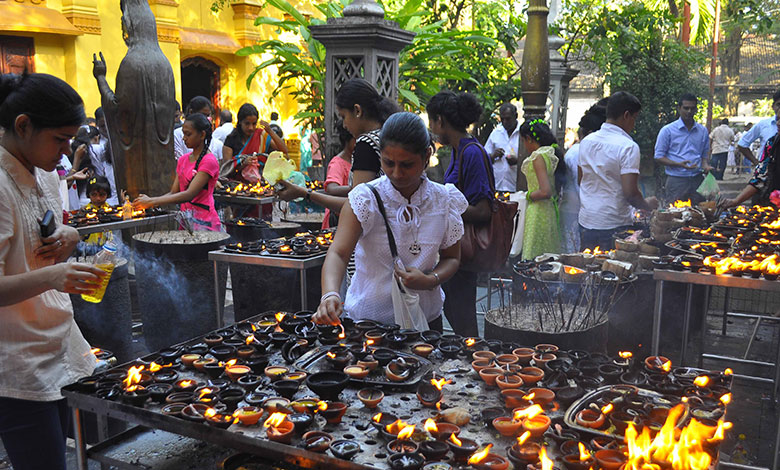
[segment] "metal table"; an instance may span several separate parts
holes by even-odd
[[[218,263],[222,262],[260,266],[291,269],[299,270],[300,282],[301,304],[303,310],[308,310],[306,270],[314,267],[321,266],[324,262],[326,252],[303,258],[297,258],[265,255],[249,255],[227,252],[223,250],[215,250],[208,253],[208,259],[214,262],[215,295],[217,308],[217,326],[221,328],[224,324],[224,309],[220,301],[220,293],[218,280]]]
[[[261,205],[272,204],[275,198],[273,196],[265,197],[259,197],[236,195],[220,193],[222,194],[214,194],[214,200],[220,202],[231,204],[242,204]]]
[[[114,222],[103,223],[85,226],[76,228],[80,236],[86,235],[94,233],[135,228],[165,223],[174,220],[176,214],[172,213],[159,215],[125,220]]]
[[[654,277],[656,283],[655,304],[653,320],[652,351],[653,356],[659,354],[663,297],[663,290],[665,282],[673,282],[687,284],[686,298],[683,321],[681,360],[681,365],[686,365],[686,353],[690,328],[691,307],[693,294],[693,285],[701,285],[706,286],[706,292],[703,300],[705,308],[702,323],[701,348],[697,366],[701,367],[704,358],[732,362],[775,368],[773,378],[735,374],[735,377],[772,384],[772,391],[773,401],[777,400],[778,385],[780,381],[780,344],[777,348],[777,355],[774,363],[750,360],[745,357],[740,358],[721,355],[704,353],[704,333],[706,329],[706,315],[709,309],[709,300],[711,287],[740,288],[776,292],[780,292],[780,281],[770,281],[763,279],[756,279],[749,277],[737,277],[729,275],[721,275],[665,270],[654,270]],[[751,340],[748,345],[748,353],[761,321],[780,321],[777,317],[755,314],[729,314],[724,312],[724,315],[738,316],[744,318],[753,318],[757,320]],[[775,455],[772,468],[776,470],[780,470],[780,410],[778,410],[778,426],[775,445]],[[731,468],[754,469],[759,467],[745,466],[721,463],[722,466]]]

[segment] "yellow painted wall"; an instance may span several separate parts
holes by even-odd
[[[79,36],[62,36],[53,34],[23,33],[9,33],[15,35],[30,36],[34,38],[36,71],[51,74],[64,79],[78,91],[84,100],[87,115],[91,117],[101,102],[95,79],[92,75],[92,54],[102,51],[108,67],[107,80],[113,87],[117,70],[127,50],[122,37],[119,0],[95,0],[101,27],[100,34],[85,33]],[[291,118],[297,110],[297,104],[287,93],[269,102],[271,92],[277,83],[276,70],[270,68],[258,73],[249,90],[246,86],[246,78],[263,59],[257,56],[241,57],[228,53],[186,48],[176,43],[160,41],[160,47],[171,63],[176,83],[176,98],[181,103],[181,61],[187,58],[197,56],[213,61],[221,70],[220,83],[221,87],[219,107],[229,109],[235,114],[243,103],[250,102],[257,106],[262,118],[268,119],[272,110],[280,113],[286,135],[297,131]],[[175,19],[169,17],[168,21],[175,21],[179,27],[213,31],[230,34],[234,31],[233,9],[229,6],[218,13],[211,12],[211,0],[180,0]],[[62,12],[63,0],[47,0],[46,7]],[[305,12],[314,11],[309,5],[310,0],[300,0],[300,10]],[[169,12],[173,6],[153,5],[153,11]],[[269,27],[260,31],[262,38],[274,34]]]

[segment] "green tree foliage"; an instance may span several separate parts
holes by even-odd
[[[568,53],[582,60],[592,60],[598,67],[610,92],[625,90],[639,97],[643,107],[633,136],[645,157],[651,157],[657,134],[661,127],[677,118],[677,99],[687,91],[703,97],[705,80],[702,71],[706,63],[706,56],[695,49],[682,46],[675,37],[677,19],[668,12],[652,10],[640,2],[593,0],[572,0],[563,4],[565,8],[559,26],[564,37],[568,37]]]

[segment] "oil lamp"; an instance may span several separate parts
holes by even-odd
[[[469,465],[478,470],[505,470],[508,468],[509,464],[508,460],[498,455],[489,452],[493,445],[494,444],[488,444],[483,450],[475,453],[470,456],[467,461]]]
[[[274,411],[264,423],[263,427],[266,427],[266,435],[268,439],[277,442],[288,444],[290,443],[292,438],[294,427],[293,423],[286,419],[286,414]]]

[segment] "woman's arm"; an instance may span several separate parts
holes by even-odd
[[[527,195],[527,198],[530,202],[548,199],[552,197],[552,189],[549,182],[545,161],[543,157],[539,155],[533,160],[533,166],[539,185],[539,189]]]
[[[260,125],[271,138],[273,145],[275,149],[282,152],[287,156],[289,152],[284,140],[277,135],[266,121],[261,120],[259,123]],[[262,144],[265,145],[265,143]]]
[[[321,287],[323,294],[334,292],[339,292],[350,257],[362,233],[362,228],[348,201],[344,205],[335,237],[333,242],[329,248],[322,268]],[[326,298],[321,302],[317,311],[313,317],[315,323],[336,325],[340,323],[339,317],[342,311],[342,300],[337,296],[331,296]]]
[[[491,217],[491,208],[489,199],[486,198],[481,200],[475,205],[469,205],[468,207],[462,216],[464,223],[480,224],[488,222]]]
[[[330,182],[325,187],[325,192],[329,195],[333,196],[344,197],[348,196],[348,194],[352,187],[348,185],[340,185],[334,182]]]
[[[437,288],[442,283],[450,279],[458,270],[460,263],[460,240],[449,247],[439,251],[440,259],[438,264],[428,273],[424,273],[416,268],[409,268],[405,271],[401,271],[396,265],[395,271],[405,287],[415,290],[429,290]]]
[[[232,160],[233,156],[233,152],[234,152],[232,148],[226,145],[223,145],[222,152],[222,157],[221,163],[223,163]]]
[[[334,196],[312,191],[310,197],[310,201],[316,204],[329,209],[335,213],[339,213],[347,200],[347,197]],[[298,198],[306,198],[308,193],[307,188],[296,185],[285,180],[281,180],[276,184],[280,184],[285,187],[276,193],[279,198],[285,201],[291,201]]]
[[[179,191],[179,183],[178,174],[176,175],[170,192],[164,195],[156,197],[151,197],[141,194],[133,203],[134,207],[138,209],[143,209],[151,207],[190,202],[193,198],[199,194],[208,183],[208,181],[211,177],[207,172],[199,171],[190,183],[188,187],[185,191]]]
[[[741,204],[751,198],[758,193],[758,189],[754,186],[748,183],[745,187],[736,198],[732,199],[728,199],[724,201],[719,206],[723,208],[728,208],[735,207]]]

